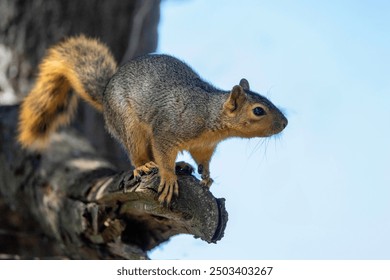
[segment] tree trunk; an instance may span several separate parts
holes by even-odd
[[[109,46],[118,62],[125,62],[133,57],[155,51],[157,44],[157,28],[159,20],[160,0],[125,0],[121,1],[99,0],[80,1],[76,0],[53,0],[49,1],[41,0],[28,1],[16,0],[1,0],[0,5],[0,104],[14,104],[28,93],[36,75],[37,66],[44,55],[47,48],[69,36],[81,34],[98,38]],[[100,153],[124,171],[130,167],[130,163],[123,150],[104,129],[104,122],[101,115],[84,102],[80,102],[78,113],[72,125],[86,136]]]

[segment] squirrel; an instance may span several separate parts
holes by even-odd
[[[119,68],[107,46],[99,40],[81,36],[71,37],[50,48],[39,66],[39,73],[33,88],[23,101],[20,108],[18,140],[22,147],[31,150],[43,150],[47,145],[50,134],[62,125],[68,124],[73,117],[79,96],[104,114],[106,129],[124,146],[134,167],[133,174],[136,179],[144,173],[148,173],[154,168],[158,168],[160,179],[158,194],[158,202],[170,204],[173,196],[179,196],[179,187],[175,170],[175,161],[178,153],[184,150],[188,151],[198,166],[198,171],[202,178],[201,183],[209,188],[214,181],[210,178],[209,163],[218,143],[227,138],[234,137],[250,138],[255,137],[267,137],[281,132],[287,126],[288,120],[274,104],[264,97],[250,90],[248,81],[243,79],[229,91],[220,90],[202,79],[192,68],[180,60],[169,55],[157,54],[149,54],[133,59]]]

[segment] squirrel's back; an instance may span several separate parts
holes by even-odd
[[[130,94],[132,98],[137,98],[144,99],[160,97],[163,95],[178,96],[181,94],[189,95],[193,95],[199,98],[199,92],[205,92],[207,94],[221,91],[203,80],[192,68],[182,61],[172,56],[161,54],[151,54],[142,56],[130,61],[119,68],[117,72],[110,81],[108,87],[115,86],[118,90],[122,89],[124,95],[129,95],[128,90],[132,91]],[[109,88],[105,94],[110,94]]]
[[[21,104],[19,124],[19,132],[18,139],[23,147],[31,149],[40,149],[45,147],[48,137],[58,126],[68,123],[72,117],[77,104],[77,97],[71,93],[71,89],[97,109],[102,111],[102,95],[105,87],[108,81],[116,71],[116,63],[108,48],[103,44],[97,40],[81,36],[70,38],[50,48],[42,62],[39,66],[39,74],[33,88]]]
[[[136,113],[136,117],[139,121],[152,124],[155,129],[166,129],[169,123],[169,129],[176,137],[191,138],[213,122],[209,119],[213,114],[210,110],[215,111],[214,117],[219,116],[222,108],[222,99],[216,96],[229,93],[219,89],[204,81],[192,68],[182,61],[172,56],[159,54],[149,54],[135,59],[120,67],[108,84],[103,97],[105,106],[110,107],[105,111],[118,112],[125,112],[130,106],[132,111]],[[110,128],[110,119],[106,117],[106,122]],[[157,121],[163,125],[153,125]]]

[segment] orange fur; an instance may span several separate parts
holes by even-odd
[[[82,98],[98,110],[102,112],[102,104],[100,100],[91,96],[97,96],[102,94],[102,85],[95,85],[93,78],[82,83],[76,69],[81,60],[87,61],[89,69],[82,70],[96,73],[91,77],[103,78],[107,81],[116,72],[116,64],[110,52],[107,47],[95,40],[88,39],[83,36],[79,37],[71,38],[51,48],[42,62],[39,67],[39,74],[35,83],[31,91],[21,104],[19,120],[19,129],[18,140],[24,148],[32,150],[40,150],[46,147],[50,134],[60,126],[68,124],[71,120],[77,106],[77,99],[75,95],[69,93],[71,89]],[[94,66],[100,66],[102,60],[105,68],[105,72],[97,73]],[[101,90],[101,92],[86,92],[87,87],[91,88]]]

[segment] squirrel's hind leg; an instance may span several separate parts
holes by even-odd
[[[142,174],[148,174],[158,167],[154,160],[150,138],[146,132],[140,127],[129,129],[128,131],[129,137],[125,137],[126,141],[125,145],[131,162],[135,168],[133,171],[133,176],[139,179]],[[138,133],[132,133],[136,131]]]
[[[179,195],[179,186],[177,181],[177,177],[175,171],[176,166],[175,161],[178,153],[178,149],[176,147],[168,145],[169,146],[164,146],[162,141],[155,141],[153,148],[153,153],[154,157],[159,169],[160,181],[159,187],[158,189],[159,197],[158,199],[160,203],[169,205],[173,197]]]

